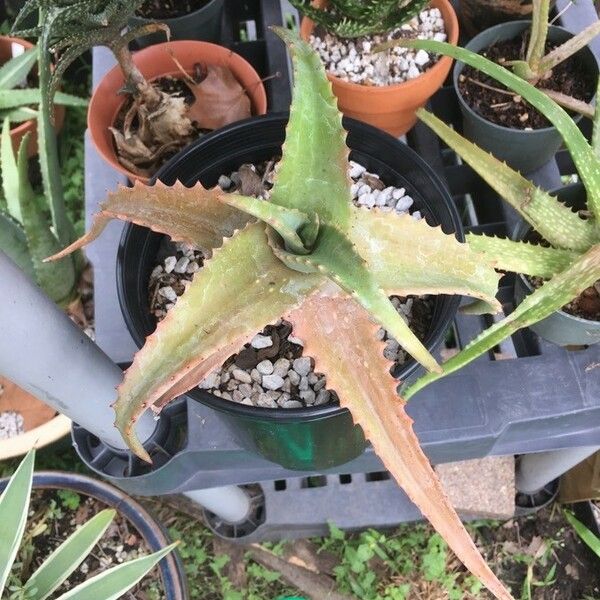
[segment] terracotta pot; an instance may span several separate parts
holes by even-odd
[[[387,86],[367,86],[345,81],[328,73],[334,93],[338,99],[339,109],[346,115],[378,127],[395,136],[404,135],[416,122],[416,110],[424,105],[431,96],[443,85],[452,65],[452,58],[442,56],[434,65],[417,78],[399,84]],[[430,7],[439,9],[442,13],[449,43],[457,44],[459,32],[457,16],[449,0],[432,0]],[[315,26],[312,20],[304,18],[301,25],[301,38],[308,40]],[[326,4],[326,0],[315,0],[314,5],[321,7]]]
[[[151,46],[134,54],[134,61],[144,76],[150,81],[165,76],[177,76],[180,72],[175,65],[171,57],[171,51],[187,72],[193,73],[194,64],[200,62],[210,65],[227,66],[246,91],[251,101],[253,115],[265,114],[267,105],[265,89],[258,74],[250,64],[239,55],[221,46],[201,41],[175,41]],[[147,183],[149,179],[134,174],[119,163],[109,128],[114,122],[125,101],[124,96],[117,94],[124,84],[124,78],[120,68],[116,66],[104,76],[92,95],[88,112],[88,126],[92,140],[101,156],[117,170],[124,174],[131,180],[137,180]]]
[[[22,139],[26,133],[31,132],[28,150],[28,155],[31,157],[37,154],[38,150],[37,129],[37,119],[32,119],[15,125],[10,132],[14,152],[17,152]],[[12,43],[17,43],[28,49],[33,47],[32,43],[20,38],[5,36],[0,36],[0,66],[12,58]],[[64,121],[65,111],[64,106],[55,106],[55,128],[57,132],[61,129]]]
[[[11,411],[19,412],[23,416],[25,433],[14,437],[0,440],[0,461],[23,455],[34,446],[39,449],[64,437],[71,432],[71,422],[66,416],[58,414],[51,408],[7,379],[0,376],[0,385],[4,391],[0,394],[0,412]]]

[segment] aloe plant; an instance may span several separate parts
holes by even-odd
[[[21,54],[5,62],[0,68],[0,119],[8,118],[12,122],[16,123],[37,118],[37,112],[34,107],[40,103],[42,93],[40,88],[18,88],[20,84],[26,80],[37,61],[38,52],[36,47],[26,50]],[[72,106],[87,106],[86,100],[59,91],[55,97],[55,103]]]
[[[26,582],[21,584],[13,581],[7,589],[11,599],[43,600],[51,596],[81,564],[93,549],[113,520],[116,513],[115,509],[104,509],[80,527],[51,553]],[[31,450],[23,460],[7,485],[0,499],[0,596],[5,588],[25,532],[32,487],[35,450]],[[57,600],[117,600],[140,580],[165,556],[178,544],[173,544],[152,554],[120,564],[89,579],[57,597]]]
[[[559,105],[535,87],[510,71],[468,50],[429,40],[403,40],[402,45],[447,55],[472,66],[492,77],[521,96],[547,117],[560,133],[571,155],[587,193],[587,208],[584,218],[506,165],[467,140],[435,116],[422,109],[416,114],[431,128],[537,231],[549,246],[473,234],[467,234],[467,241],[472,248],[484,254],[497,269],[544,278],[546,282],[525,299],[509,316],[493,325],[472,341],[459,353],[442,365],[442,373],[428,373],[403,392],[407,398],[443,375],[456,371],[519,329],[534,324],[558,310],[600,279],[600,110],[596,110],[591,145],[586,139],[575,123]]]
[[[62,247],[60,242],[51,229],[51,225],[43,212],[44,201],[35,194],[29,182],[27,151],[30,137],[29,133],[24,136],[16,158],[13,152],[9,119],[4,120],[0,142],[0,159],[2,183],[2,196],[0,196],[0,249],[15,261],[30,277],[36,281],[55,302],[65,305],[73,298],[76,281],[76,271],[74,261],[72,257],[63,263],[43,263],[44,258]]]
[[[375,338],[380,324],[411,354],[432,371],[440,367],[395,310],[388,296],[396,294],[465,294],[481,300],[497,311],[496,291],[498,276],[480,256],[455,238],[410,217],[352,206],[348,168],[348,153],[341,118],[322,64],[310,46],[286,30],[276,29],[291,49],[294,66],[294,92],[286,138],[269,201],[204,188],[199,184],[187,189],[183,184],[123,187],[107,198],[89,233],[52,259],[56,260],[94,240],[113,217],[128,220],[169,235],[173,240],[189,243],[211,256],[137,355],[117,391],[116,425],[133,451],[144,460],[151,460],[132,427],[142,411],[151,408],[156,411],[177,396],[194,387],[252,337],[257,330],[283,316],[293,324],[295,332],[339,396],[341,405],[348,408],[393,476],[466,564],[500,598],[511,598],[483,560],[451,506],[419,443],[389,370],[392,363],[383,357],[383,343]]]
[[[371,34],[386,33],[400,26],[419,14],[430,0],[370,0],[366,2],[359,0],[329,0],[327,8],[318,8],[312,5],[312,0],[291,0],[292,5],[324,29],[329,32],[343,38],[352,38]]]

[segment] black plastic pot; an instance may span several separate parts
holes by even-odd
[[[350,412],[335,405],[293,409],[273,409],[253,407],[232,402],[193,388],[187,395],[220,412],[230,425],[244,447],[288,468],[300,470],[320,470],[342,464],[361,454],[366,445],[361,428],[353,425]],[[215,186],[219,176],[234,171],[243,163],[258,163],[280,155],[288,115],[272,113],[236,123],[206,136],[184,149],[159,171],[156,177],[169,185],[178,179],[187,186],[199,180],[207,187]],[[386,184],[405,187],[429,223],[441,226],[446,233],[457,232],[458,238],[463,239],[462,228],[458,214],[446,189],[432,170],[415,152],[391,136],[369,125],[346,118],[343,123],[349,132],[347,143],[351,149],[351,157],[364,165],[370,171],[379,174]],[[148,281],[162,236],[140,226],[128,225],[123,233],[117,258],[117,281],[119,300],[126,324],[139,347],[155,327],[155,321],[148,310]],[[430,351],[438,346],[455,315],[460,299],[455,296],[440,296],[436,298],[432,327],[425,342]],[[395,376],[404,380],[418,371],[418,364],[411,359]]]
[[[515,129],[494,124],[483,117],[470,107],[460,93],[458,85],[458,79],[464,67],[464,63],[456,62],[453,72],[453,81],[463,116],[463,132],[466,137],[481,147],[489,151],[497,158],[506,162],[512,167],[524,173],[533,171],[547,163],[562,145],[562,139],[558,131],[553,126],[540,129],[530,130]],[[480,53],[496,42],[514,38],[531,26],[531,21],[516,21],[497,25],[486,30],[473,38],[465,47],[471,51]],[[595,81],[598,76],[598,66],[595,56],[587,46],[574,55],[593,76]],[[573,34],[560,27],[550,26],[547,39],[552,43],[561,44],[573,37]],[[582,118],[578,114],[573,120],[578,121]]]
[[[221,23],[224,4],[225,0],[210,0],[205,6],[191,13],[179,17],[168,19],[148,19],[136,16],[130,18],[129,23],[131,28],[138,27],[155,21],[163,23],[170,27],[170,40],[197,40],[213,42],[219,42],[221,34]],[[140,48],[166,41],[164,32],[141,37],[135,41]]]
[[[580,346],[600,343],[600,322],[581,318],[560,310],[529,327],[530,329],[546,340],[561,346]],[[564,204],[577,209],[585,208],[586,203],[586,192],[584,186],[580,183],[575,183],[553,191]],[[535,290],[528,279],[523,274],[517,274],[515,281],[515,296],[518,304],[522,301],[524,297]],[[517,227],[512,238],[518,240],[524,239],[531,230],[530,224],[522,220]]]
[[[117,510],[119,514],[127,518],[143,538],[150,551],[155,552],[169,545],[171,541],[161,524],[156,521],[147,510],[132,498],[113,486],[80,474],[56,471],[42,471],[34,473],[33,482],[33,489],[65,489],[96,499],[108,507]],[[186,578],[183,565],[177,552],[173,551],[160,561],[159,565],[165,598],[167,600],[187,600],[189,597]],[[9,479],[0,479],[0,494],[4,491]]]

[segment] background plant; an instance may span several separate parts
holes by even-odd
[[[419,14],[430,0],[330,0],[325,8],[317,8],[312,5],[312,0],[290,0],[294,7],[329,32],[343,38],[350,38],[379,33],[386,33],[400,26]]]
[[[111,523],[116,513],[114,509],[106,509],[99,513],[79,528],[51,553],[26,582],[20,584],[13,581],[8,589],[8,600],[43,600],[49,597],[60,587],[85,559]],[[0,498],[0,596],[4,590],[25,531],[32,486],[35,451],[31,450],[23,460],[10,480]],[[133,586],[177,545],[173,544],[161,550],[114,567],[89,579],[59,596],[58,600],[115,600]]]
[[[560,133],[571,155],[587,194],[587,210],[577,213],[503,163],[464,138],[436,117],[422,109],[417,114],[541,235],[550,247],[519,241],[473,234],[467,234],[467,241],[472,248],[485,254],[496,269],[544,278],[546,282],[525,299],[510,315],[489,328],[443,365],[443,373],[428,373],[405,391],[407,399],[429,383],[443,375],[457,370],[519,329],[533,324],[545,318],[578,296],[600,278],[600,110],[596,111],[592,141],[590,145],[575,123],[561,107],[533,85],[493,62],[468,50],[429,40],[409,40],[395,43],[451,56],[489,75],[522,97],[547,117]]]
[[[383,343],[376,339],[377,322],[420,362],[433,371],[440,368],[389,301],[389,295],[457,293],[474,296],[497,310],[496,291],[498,277],[490,266],[456,238],[411,217],[357,208],[351,202],[348,154],[341,118],[322,65],[310,46],[283,29],[278,31],[291,47],[295,70],[293,100],[283,153],[269,201],[203,188],[199,183],[193,187],[137,184],[109,195],[88,234],[53,258],[59,258],[96,239],[111,218],[126,219],[159,231],[213,254],[134,360],[117,394],[115,423],[134,452],[146,461],[151,459],[133,430],[135,421],[147,407],[156,409],[193,387],[265,325],[285,315],[333,389],[338,392],[342,406],[348,407],[393,475],[460,557],[501,599],[510,597],[483,561],[447,499],[436,476],[421,449],[389,371],[391,363],[383,357]]]

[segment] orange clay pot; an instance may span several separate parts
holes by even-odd
[[[17,153],[23,137],[29,132],[31,132],[28,149],[28,156],[31,157],[38,153],[37,127],[37,119],[33,119],[17,124],[11,128],[10,133],[14,152]],[[17,43],[23,46],[26,50],[32,48],[33,44],[23,39],[6,36],[0,36],[0,66],[12,58],[12,43]],[[64,121],[65,111],[63,106],[56,105],[54,110],[55,128],[57,132],[61,129]]]
[[[328,73],[328,77],[332,84],[333,92],[337,97],[340,110],[346,115],[378,127],[395,136],[404,135],[416,122],[416,110],[424,105],[431,96],[441,87],[449,72],[452,65],[452,58],[442,56],[436,63],[417,78],[398,84],[387,86],[367,86],[345,81]],[[457,43],[459,34],[458,20],[449,0],[432,0],[429,8],[437,8],[441,11],[447,35],[447,41],[453,44]],[[315,24],[311,19],[303,18],[301,25],[301,37],[307,41],[314,30]],[[327,0],[314,0],[313,5],[323,7]]]
[[[134,62],[146,79],[150,81],[167,76],[177,77],[180,73],[172,58],[171,52],[189,74],[193,73],[195,64],[200,63],[228,67],[249,96],[253,115],[261,115],[266,113],[267,102],[265,89],[258,74],[250,64],[239,55],[221,46],[207,42],[182,40],[153,45],[135,53]],[[88,109],[88,126],[93,143],[102,157],[116,169],[133,181],[138,180],[148,184],[149,179],[133,173],[119,163],[112,136],[109,129],[113,124],[126,98],[118,93],[125,83],[121,69],[118,65],[105,75],[93,93]]]

